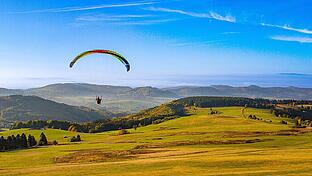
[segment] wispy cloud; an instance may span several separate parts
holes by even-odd
[[[150,20],[144,20],[134,21],[130,21],[114,22],[110,24],[121,25],[149,25],[163,23],[175,21],[178,19],[152,19]]]
[[[236,22],[236,18],[232,16],[229,15],[223,16],[219,14],[214,12],[210,12],[211,17],[214,19],[222,21],[233,22],[233,23]]]
[[[304,37],[288,36],[271,36],[270,38],[274,40],[285,41],[292,42],[307,43],[312,43],[312,38],[310,37]]]
[[[210,11],[209,13],[201,13],[191,12],[175,9],[164,8],[152,7],[148,7],[143,9],[153,11],[160,12],[175,13],[189,16],[199,18],[204,18],[213,19],[221,21],[231,22],[234,23],[236,22],[236,18],[230,15],[223,16],[215,12]]]
[[[157,3],[156,1],[139,1],[135,2],[132,2],[116,4],[104,4],[89,6],[68,7],[60,8],[43,9],[37,10],[25,11],[15,12],[11,12],[11,14],[19,14],[38,13],[58,13],[67,12],[84,11],[95,10],[99,9],[110,8],[127,7],[136,6],[149,5]]]
[[[148,25],[162,23],[174,21],[178,20],[177,19],[169,18],[165,19],[161,19],[157,18],[159,16],[148,14],[121,14],[117,15],[105,14],[97,14],[99,15],[84,16],[76,18],[77,23],[82,22],[90,23],[97,22],[106,22],[105,24],[125,25]]]
[[[288,26],[290,25],[285,25],[283,26],[271,24],[261,23],[262,26],[273,27],[282,29],[286,30],[293,31],[306,34],[312,34],[312,31],[307,29],[300,29],[292,27]]]
[[[99,14],[97,15],[82,16],[77,18],[76,19],[76,20],[81,21],[95,22],[96,21],[121,21],[135,19],[140,19],[152,17],[155,15],[144,14],[140,15],[136,14],[131,14],[115,15],[103,14]]]
[[[200,47],[213,45],[220,44],[225,41],[228,41],[225,39],[221,39],[219,40],[213,40],[198,42],[189,42],[179,43],[175,43],[174,46],[180,47],[195,46]]]

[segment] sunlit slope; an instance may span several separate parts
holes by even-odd
[[[241,107],[227,107],[225,108],[215,108],[220,114],[210,116],[210,109],[190,109],[190,115],[155,125],[128,130],[132,133],[125,135],[118,135],[117,131],[95,134],[81,134],[82,143],[69,143],[64,136],[73,136],[77,133],[57,130],[43,130],[49,141],[57,140],[59,145],[26,150],[6,152],[0,153],[0,175],[101,175],[189,175],[288,175],[312,175],[312,135],[308,129],[295,129],[291,128],[293,124],[284,125],[279,122],[284,119],[273,117],[268,110],[246,109],[245,116],[251,114],[263,119],[259,120],[244,119],[241,115]],[[41,131],[24,129],[2,132],[0,135],[10,135],[24,132],[28,134],[33,134],[38,138]]]

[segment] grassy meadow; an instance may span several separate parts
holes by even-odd
[[[43,130],[49,141],[57,140],[59,144],[30,149],[5,152],[0,152],[0,176],[21,175],[25,176],[66,175],[74,176],[87,175],[108,175],[117,176],[124,175],[131,176],[144,175],[148,176],[161,175],[262,175],[312,175],[312,134],[309,129],[294,129],[291,120],[275,117],[266,110],[247,108],[244,116],[255,115],[263,120],[257,120],[242,118],[241,107],[225,107],[223,108],[212,108],[220,114],[210,115],[210,109],[192,108],[188,111],[190,115],[158,124],[129,130],[130,134],[118,135],[118,131],[90,134],[80,133],[82,142],[71,144],[65,136],[70,137],[78,133],[51,129]],[[4,136],[23,133],[35,135],[37,140],[42,130],[19,129],[0,132]],[[280,123],[281,119],[287,121],[287,125]]]

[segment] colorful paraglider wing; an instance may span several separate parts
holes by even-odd
[[[109,50],[89,50],[91,51],[87,51],[80,54],[74,58],[70,64],[70,68],[72,68],[77,61],[83,57],[88,55],[93,54],[99,53],[112,55],[113,56],[123,63],[125,66],[128,72],[129,70],[130,72],[130,65],[128,61],[121,55],[113,51]]]

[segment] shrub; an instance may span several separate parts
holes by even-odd
[[[281,123],[282,124],[283,124],[287,125],[288,123],[286,121],[282,120]]]
[[[55,139],[52,143],[52,145],[58,145],[58,143]]]
[[[125,129],[121,129],[118,133],[118,135],[122,135],[129,134],[131,133]]]
[[[81,140],[81,138],[79,134],[76,136],[72,136],[74,137],[70,138],[70,142],[80,142]]]

